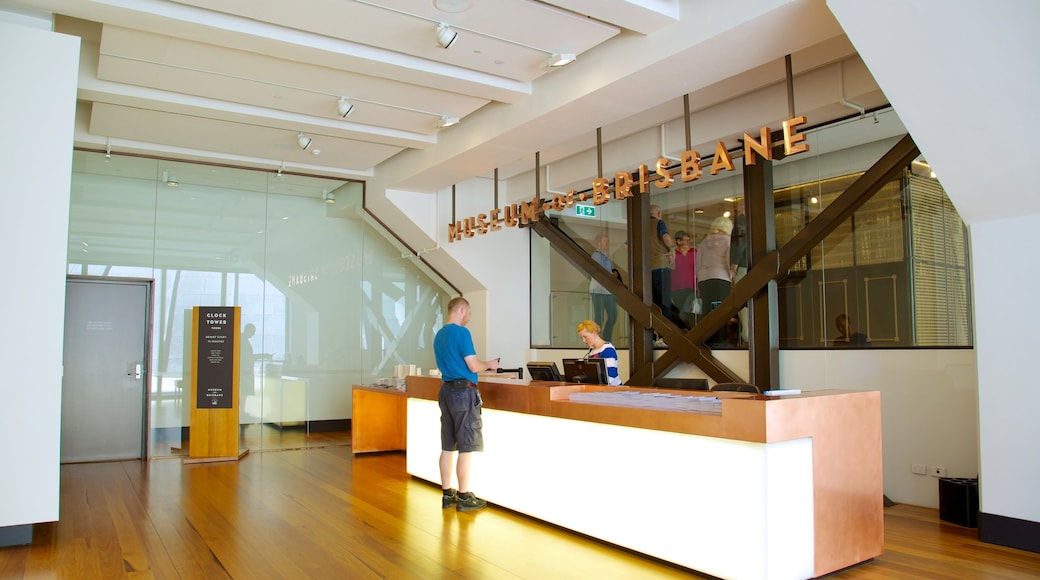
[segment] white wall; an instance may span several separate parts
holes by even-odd
[[[0,459],[3,472],[0,483],[0,527],[58,520],[59,494],[60,416],[66,258],[72,149],[80,39],[0,22],[0,74],[6,88],[0,113],[0,127],[4,127],[4,138],[0,140],[0,172],[5,176],[0,198],[0,264],[6,278],[0,286],[0,302],[6,310],[0,336],[5,377],[0,386]]]
[[[1040,439],[1040,382],[1037,378],[1038,326],[1036,307],[1040,278],[1040,269],[1028,257],[1036,246],[1036,232],[1040,230],[1040,214],[974,224],[970,227],[973,255],[986,258],[974,260],[973,271],[979,387],[982,466],[983,477],[980,483],[983,512],[1040,522],[1040,454],[1037,443]],[[1037,195],[1037,186],[1031,185],[1032,195]]]
[[[437,249],[425,255],[435,266],[445,261],[466,265],[467,270],[464,276],[455,276],[450,280],[459,287],[470,302],[474,312],[469,325],[479,359],[501,357],[501,367],[512,368],[524,364],[530,343],[530,286],[530,229],[506,228],[449,243],[446,228],[452,221],[452,192],[450,188],[436,194],[435,238]],[[455,186],[455,220],[460,221],[494,209],[494,181],[474,178]],[[498,208],[507,204],[505,187],[500,185]]]
[[[980,480],[980,508],[984,513],[1040,522],[1038,427],[1035,413],[1040,404],[1040,389],[1036,388],[1035,355],[1040,344],[1031,307],[1038,287],[1036,268],[1028,257],[1035,246],[1035,229],[1040,221],[1040,197],[1030,169],[1035,165],[1035,138],[1040,122],[1035,103],[1040,99],[1040,77],[1035,72],[1035,55],[1040,53],[1040,38],[1034,27],[1040,19],[1040,4],[1032,0],[1006,0],[990,6],[967,0],[879,0],[869,3],[856,0],[826,0],[830,8],[936,173],[961,217],[971,227],[972,259],[978,362],[979,432],[982,457]]]
[[[970,349],[921,349],[905,350],[876,349],[843,351],[817,350],[782,351],[780,357],[780,383],[782,387],[812,390],[831,388],[881,391],[882,397],[884,489],[887,496],[895,502],[938,508],[938,481],[934,477],[910,473],[912,464],[945,467],[949,477],[977,477],[979,472],[977,383],[974,351]]]

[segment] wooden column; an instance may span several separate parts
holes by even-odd
[[[764,391],[779,388],[779,317],[777,283],[775,277],[772,277],[757,290],[748,303],[749,381]],[[750,164],[745,156],[743,173],[744,191],[744,201],[747,224],[747,271],[776,249],[775,220],[772,169],[772,161],[764,159],[756,152],[751,152],[755,159],[755,164]]]

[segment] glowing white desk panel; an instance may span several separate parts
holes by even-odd
[[[778,397],[720,392],[721,414],[621,407],[569,401],[572,391],[619,390],[613,387],[481,378],[479,386],[484,402],[486,452],[475,456],[474,490],[492,502],[544,520],[704,572],[729,578],[804,578],[820,576],[882,555],[884,543],[883,489],[880,392],[823,390]],[[408,377],[407,472],[438,484],[439,413],[435,402],[441,381],[430,377]],[[616,523],[627,515],[646,519],[634,524]],[[561,497],[548,497],[547,490],[570,490]],[[377,397],[368,404],[379,404],[389,397]],[[807,573],[803,566],[807,553],[811,563]],[[659,393],[665,390],[628,388]]]
[[[812,442],[807,438],[770,444],[754,443],[486,409],[483,409],[485,452],[473,456],[473,491],[493,503],[608,542],[722,578],[753,579],[801,579],[813,577],[813,513]],[[439,484],[439,408],[435,401],[411,398],[408,402],[407,473]]]

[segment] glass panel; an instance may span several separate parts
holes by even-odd
[[[971,335],[968,312],[968,282],[965,227],[939,183],[932,176],[926,163],[918,161],[913,164],[909,183],[912,229],[914,305],[915,313],[915,344],[926,346],[941,346],[948,345],[971,346]]]
[[[69,273],[155,279],[149,455],[156,456],[187,453],[186,429],[189,425],[189,357],[191,310],[198,305],[240,306],[243,326],[252,324],[255,334],[243,337],[255,355],[242,372],[242,444],[252,449],[307,445],[313,430],[345,429],[351,414],[351,385],[393,376],[396,365],[435,366],[430,343],[451,290],[364,213],[362,184],[320,178],[120,156],[75,152],[69,242]],[[335,203],[323,201],[331,193]]]
[[[601,287],[592,279],[550,248],[547,242],[538,236],[532,236],[532,313],[545,312],[545,318],[532,316],[532,345],[562,348],[585,348],[575,329],[582,320],[593,320],[602,327],[601,336],[619,348],[626,348],[629,343],[627,319],[618,308],[611,295],[603,293]],[[604,205],[593,206],[590,201],[562,211],[549,211],[551,219],[570,237],[603,265],[610,264],[627,284],[628,258],[624,201],[613,200]],[[548,304],[541,305],[543,288],[547,290]],[[534,267],[547,261],[548,267]]]
[[[781,347],[914,346],[970,346],[967,243],[964,225],[924,162],[915,162],[910,172],[889,182],[800,259],[778,283],[779,335]],[[773,163],[775,235],[778,248],[789,242],[854,183],[901,138],[905,130],[895,113],[890,110],[805,131],[810,152]],[[705,241],[717,220],[739,220],[743,201],[743,181],[739,172],[723,172],[715,176],[705,175],[688,186],[652,193],[651,203],[661,206],[662,216],[673,236],[684,233],[698,250],[694,261],[706,268],[711,259]],[[718,275],[700,276],[697,281],[704,313],[711,311],[711,302],[725,298],[730,288],[723,270]],[[709,341],[717,347],[742,345],[746,340],[746,307]],[[590,251],[596,232],[575,224],[577,218],[562,212],[559,221],[567,232]],[[551,269],[551,289],[564,293],[577,291],[579,274],[559,267]],[[687,325],[701,318],[689,311],[685,281],[672,286],[672,305]],[[733,257],[738,249],[740,227],[734,227],[729,246],[715,244],[720,253],[727,248]],[[705,282],[719,286],[704,291]],[[622,222],[610,226],[624,232]]]

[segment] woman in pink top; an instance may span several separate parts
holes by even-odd
[[[696,260],[697,249],[690,246],[690,236],[683,230],[676,233],[675,239],[677,246],[675,253],[675,267],[672,272],[672,297],[673,303],[678,310],[683,321],[690,329],[694,326],[696,319],[691,310],[697,291]]]

